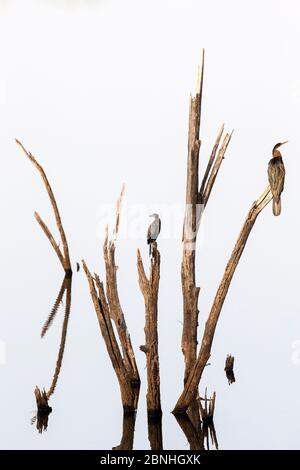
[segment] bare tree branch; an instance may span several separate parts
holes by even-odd
[[[34,215],[37,221],[41,227],[54,249],[62,265],[63,269],[65,269],[65,261],[60,249],[53,236],[49,229],[37,212],[35,212]]]
[[[229,134],[227,133],[224,138],[220,149],[219,150],[218,155],[215,161],[211,171],[206,185],[203,192],[202,199],[205,207],[207,203],[216,178],[223,160],[226,151],[232,135],[233,131]]]
[[[49,239],[55,251],[63,265],[66,272],[71,272],[71,265],[70,261],[68,244],[61,220],[60,214],[58,208],[52,189],[45,173],[42,167],[31,153],[32,152],[27,151],[23,145],[19,140],[15,139],[16,143],[20,146],[23,151],[39,172],[42,178],[50,200],[53,210],[56,222],[60,235],[62,243],[64,254],[63,261],[62,260],[57,246],[53,243],[54,239],[45,224],[41,224],[42,220],[37,218],[38,221],[42,227],[46,235]]]
[[[214,162],[215,158],[219,145],[224,129],[224,124],[223,124],[218,134],[211,153],[210,158],[207,165],[202,181],[199,192],[199,197],[200,203],[203,203],[203,195],[207,180],[208,177],[210,173],[212,166]]]
[[[220,313],[236,268],[243,252],[250,233],[259,214],[272,199],[272,196],[269,185],[259,198],[252,204],[226,267],[224,274],[218,289],[204,330],[200,351],[197,359],[188,377],[183,391],[177,402],[173,412],[175,414],[185,412],[196,397],[199,384],[203,371],[209,359],[214,336]]]

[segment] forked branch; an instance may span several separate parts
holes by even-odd
[[[49,229],[45,223],[35,211],[35,216],[54,249],[66,273],[66,274],[70,275],[72,273],[68,245],[57,204],[51,187],[45,172],[42,167],[37,161],[30,151],[27,150],[19,140],[15,139],[16,143],[19,145],[26,155],[36,168],[40,174],[42,178],[50,200],[53,210],[56,222],[57,227],[60,235],[63,248],[64,255],[62,254],[60,249]]]
[[[112,237],[109,241],[107,228],[103,247],[106,275],[106,293],[99,277],[95,272],[93,277],[87,267],[86,263],[82,261],[84,270],[89,284],[91,295],[101,331],[106,347],[119,382],[123,406],[124,410],[132,412],[136,409],[138,401],[140,381],[139,375],[134,353],[126,323],[124,314],[120,303],[117,282],[117,267],[115,263],[115,245],[119,230],[121,208],[121,204],[124,192],[124,186],[117,202],[116,219]],[[116,329],[122,350],[120,350],[115,334],[112,321],[115,323]]]
[[[205,328],[202,339],[201,347],[196,361],[188,377],[183,391],[173,411],[175,414],[185,412],[191,403],[196,397],[199,384],[202,374],[210,356],[214,336],[220,313],[236,268],[243,252],[250,233],[259,214],[272,199],[272,196],[269,185],[259,198],[252,204],[226,267],[224,274],[216,294]]]

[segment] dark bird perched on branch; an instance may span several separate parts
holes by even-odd
[[[154,218],[153,222],[150,225],[147,232],[147,244],[149,244],[149,256],[151,256],[152,250],[152,243],[155,242],[160,232],[161,228],[161,221],[158,214],[155,213],[149,216]]]
[[[277,143],[274,147],[272,153],[272,158],[269,162],[268,167],[268,177],[271,190],[273,197],[273,214],[276,216],[280,215],[281,211],[281,194],[284,188],[285,173],[285,169],[281,154],[278,148],[284,144],[288,141],[281,143]]]

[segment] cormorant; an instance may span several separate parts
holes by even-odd
[[[277,143],[274,147],[272,153],[272,157],[268,165],[268,177],[271,190],[273,197],[273,214],[276,216],[280,215],[281,211],[281,194],[284,188],[285,173],[285,169],[281,154],[278,148],[284,144],[288,141],[281,143]]]
[[[161,221],[158,214],[155,213],[149,216],[154,218],[153,222],[150,225],[147,232],[147,244],[149,244],[149,256],[151,256],[152,250],[152,242],[156,241],[161,229]]]

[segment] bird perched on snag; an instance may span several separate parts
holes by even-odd
[[[288,142],[286,141],[281,143],[277,143],[274,147],[272,153],[272,157],[268,165],[268,177],[271,190],[273,197],[273,214],[276,216],[280,215],[281,211],[281,194],[284,188],[285,174],[285,169],[281,154],[278,148]]]
[[[161,228],[161,221],[158,214],[155,213],[150,215],[150,217],[154,217],[153,221],[149,226],[147,233],[147,244],[149,244],[149,256],[151,256],[152,252],[152,246],[153,242],[155,242],[160,232]]]

